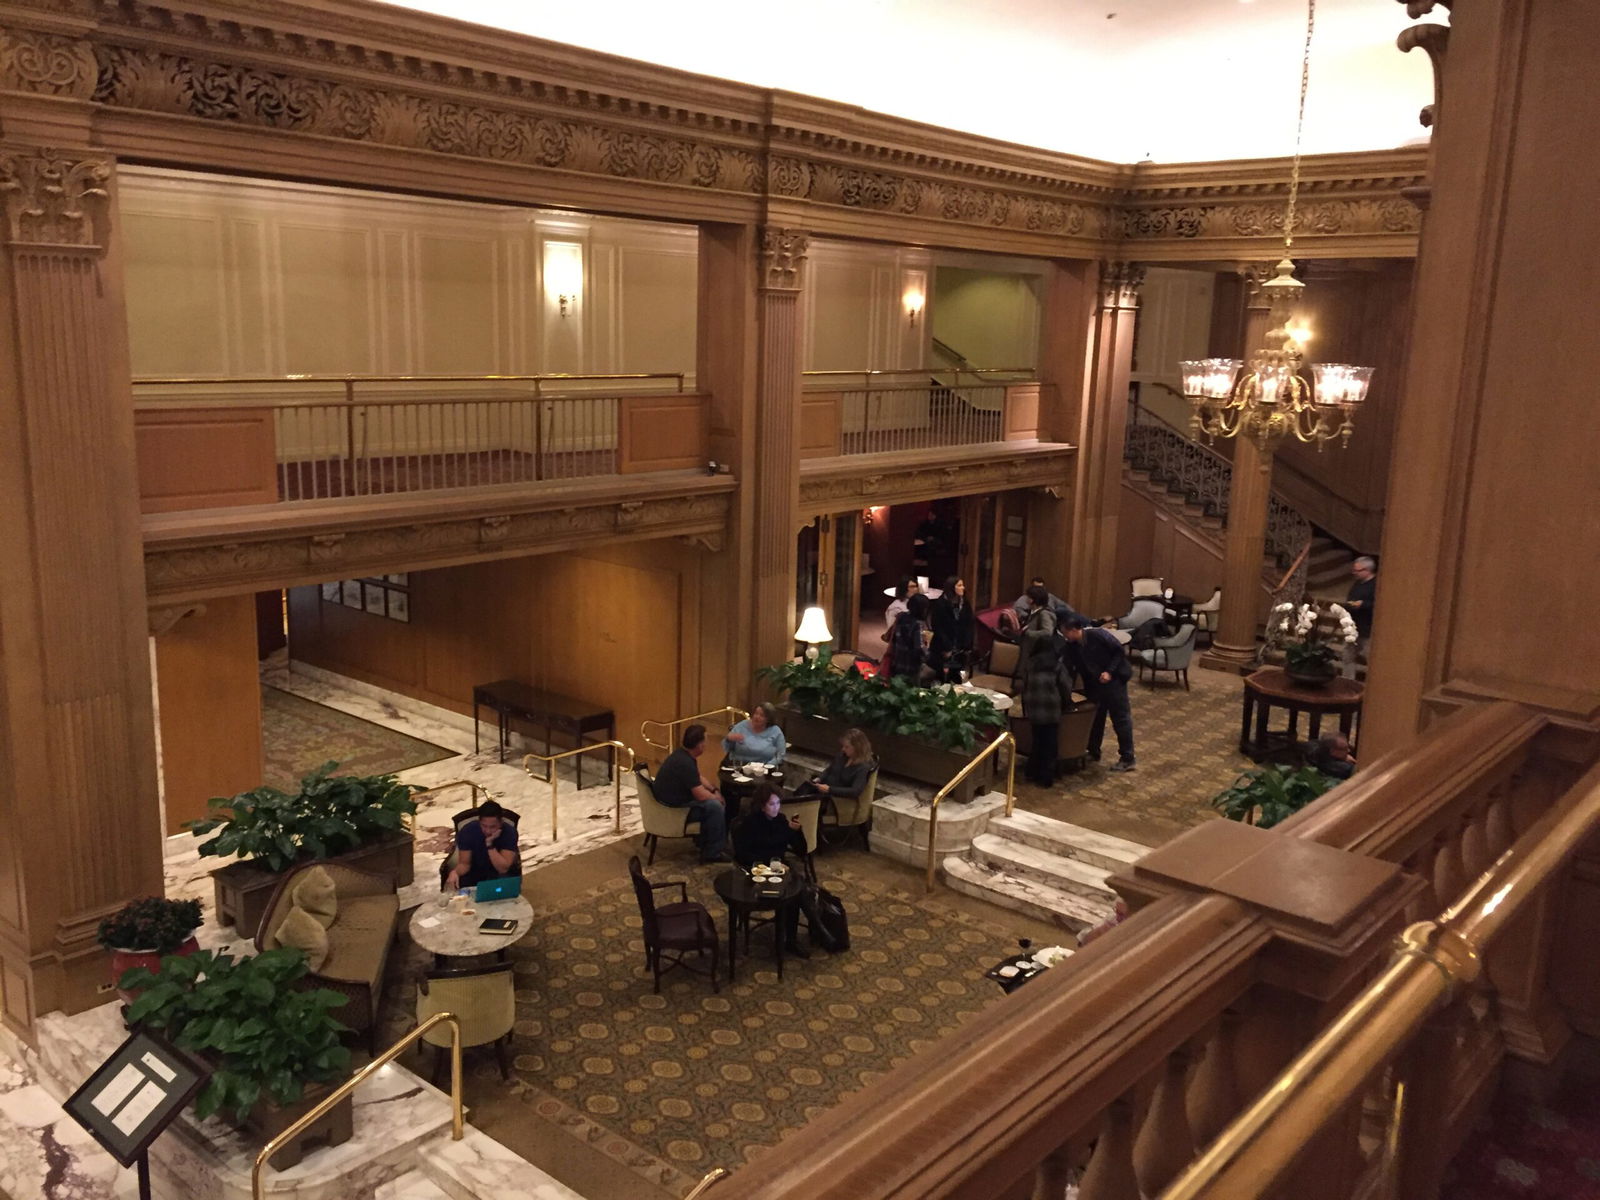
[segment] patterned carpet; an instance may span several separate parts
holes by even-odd
[[[645,968],[637,906],[626,876],[536,909],[533,932],[509,950],[516,969],[518,1017],[513,1053],[519,1100],[535,1114],[667,1192],[682,1196],[711,1166],[737,1167],[848,1094],[941,1037],[1003,995],[980,973],[1015,946],[1013,930],[975,918],[934,897],[926,898],[825,862],[819,865],[824,885],[841,897],[851,918],[852,950],[836,957],[817,952],[807,961],[788,959],[780,981],[771,960],[770,929],[755,931],[748,960],[740,953],[738,982],[714,994],[707,979],[675,970],[655,996]],[[400,998],[415,994],[411,978],[427,966],[426,957],[407,941],[392,960],[384,1019],[397,1033],[409,1023]],[[655,880],[688,877],[690,896],[706,904],[726,937],[726,909],[710,886],[716,870],[679,865],[654,871]],[[473,1060],[474,1085],[501,1088],[490,1056]]]
[[[453,750],[408,736],[270,686],[262,686],[262,715],[264,784],[293,792],[302,776],[330,759],[340,762],[340,773],[365,775],[395,772],[454,756]]]
[[[1208,801],[1254,763],[1237,751],[1242,684],[1238,675],[1194,668],[1189,674],[1191,691],[1163,676],[1152,688],[1136,680],[1129,683],[1138,770],[1128,774],[1110,774],[1105,768],[1116,759],[1115,735],[1107,725],[1102,762],[1063,778],[1053,789],[1039,789],[1018,776],[1018,804],[1025,809],[1148,845],[1156,845],[1216,815]]]
[[[1441,1193],[1442,1200],[1600,1200],[1600,1091],[1590,1080],[1583,1086],[1575,1086],[1547,1107],[1538,1104],[1524,1105],[1502,1100],[1469,1140],[1453,1164]]]

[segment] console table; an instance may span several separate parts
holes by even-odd
[[[1296,683],[1282,668],[1263,668],[1243,679],[1243,706],[1239,751],[1258,763],[1286,749],[1292,751],[1299,737],[1299,719],[1301,712],[1308,715],[1308,738],[1314,739],[1319,735],[1323,716],[1337,716],[1340,731],[1355,745],[1355,731],[1363,701],[1364,685],[1352,679],[1337,677],[1317,688]],[[1269,716],[1274,707],[1285,709],[1289,717],[1287,731],[1269,732]]]
[[[547,751],[550,747],[553,732],[560,731],[572,736],[575,746],[585,744],[585,734],[603,732],[606,740],[615,740],[615,719],[613,711],[599,708],[590,702],[536,689],[518,681],[502,680],[473,687],[473,704],[475,752],[480,749],[479,730],[479,709],[484,706],[497,714],[499,761],[504,761],[508,741],[509,721],[515,719],[544,727]],[[578,756],[576,768],[578,789],[582,789],[583,756]],[[607,780],[611,772],[608,764]]]

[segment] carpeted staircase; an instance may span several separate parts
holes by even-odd
[[[1112,915],[1117,896],[1105,883],[1107,876],[1149,853],[1146,846],[1019,809],[1010,816],[991,819],[987,832],[974,838],[969,857],[952,855],[943,860],[945,882],[953,889],[1059,925],[1075,933],[1095,925]]]

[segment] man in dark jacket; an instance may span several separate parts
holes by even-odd
[[[1108,630],[1076,621],[1065,630],[1069,657],[1074,671],[1082,681],[1084,694],[1097,705],[1087,748],[1089,757],[1097,762],[1100,758],[1106,720],[1109,716],[1118,741],[1119,761],[1110,768],[1113,772],[1128,772],[1135,768],[1133,729],[1127,684],[1132,672],[1122,645]]]

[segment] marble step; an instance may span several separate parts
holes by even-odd
[[[480,1131],[469,1127],[461,1141],[451,1140],[448,1135],[430,1141],[419,1148],[418,1157],[422,1173],[451,1200],[586,1200],[582,1196]]]
[[[1149,853],[1150,848],[1129,840],[1101,833],[1073,824],[1017,808],[1011,816],[996,816],[988,822],[987,833],[1114,872],[1130,865]]]
[[[954,890],[1056,925],[1073,934],[1098,924],[1110,916],[1113,910],[1110,894],[1105,902],[1092,900],[1076,893],[1061,891],[1035,880],[996,870],[985,865],[952,855],[945,858],[943,865],[945,883]]]
[[[449,1193],[445,1192],[419,1169],[380,1185],[373,1194],[373,1200],[450,1200]]]
[[[973,861],[999,872],[1031,880],[1058,891],[1075,894],[1091,901],[1114,905],[1115,895],[1106,884],[1107,869],[986,832],[972,841]]]

